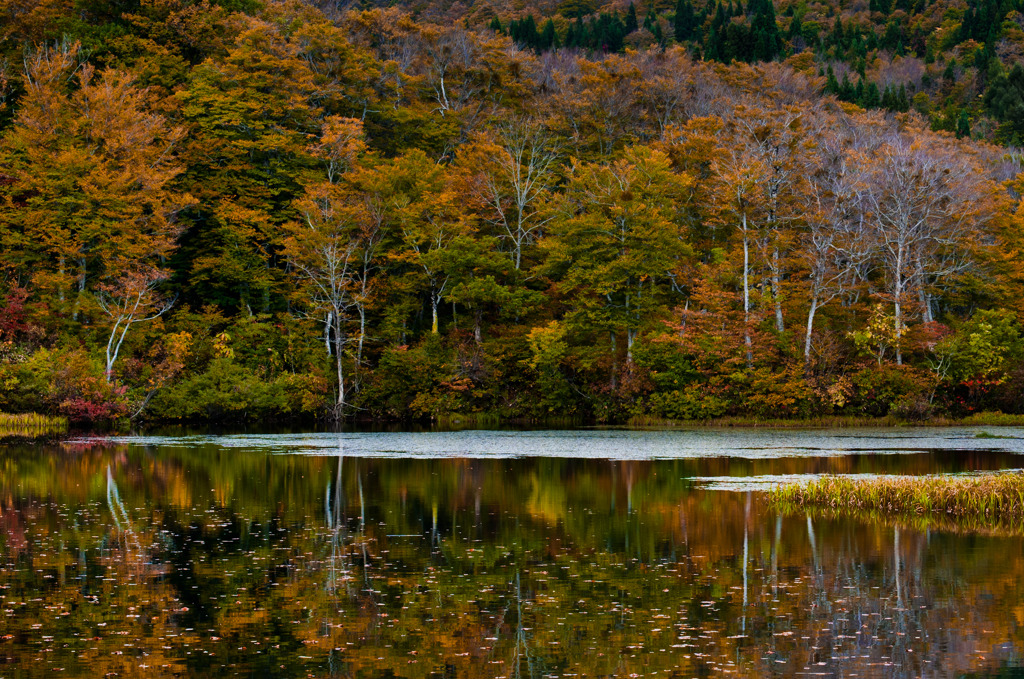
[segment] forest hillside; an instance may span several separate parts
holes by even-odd
[[[138,420],[226,421],[329,418],[625,421],[866,417],[924,420],[987,411],[1024,414],[1024,213],[1021,208],[1024,119],[1024,4],[1019,0],[708,0],[629,2],[411,2],[394,6],[289,0],[0,0],[0,411],[49,413],[92,425]]]

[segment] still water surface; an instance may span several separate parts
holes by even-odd
[[[100,676],[389,677],[693,677],[716,676],[945,677],[1011,675],[1024,663],[1024,539],[1010,530],[976,534],[819,515],[780,515],[766,506],[760,490],[774,481],[823,473],[924,475],[1024,468],[1024,430],[987,430],[1003,438],[983,438],[973,429],[819,431],[692,431],[457,432],[151,437],[77,440],[60,446],[0,447],[0,677]]]

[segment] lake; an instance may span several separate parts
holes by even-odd
[[[763,490],[775,483],[823,474],[957,474],[1024,467],[1024,429],[889,429],[885,430],[624,430],[182,435],[74,439],[62,444],[0,446],[0,676],[259,677],[678,677],[739,676],[914,677],[1013,676],[1024,664],[1024,537],[1007,530],[979,533],[822,514],[780,514],[766,504]]]

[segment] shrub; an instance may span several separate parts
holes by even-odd
[[[651,413],[657,416],[674,420],[705,420],[720,417],[726,414],[729,408],[729,402],[723,398],[707,391],[702,385],[691,385],[681,390],[676,390],[652,394],[648,400]]]
[[[211,361],[204,372],[191,376],[172,386],[167,387],[156,395],[146,411],[160,414],[160,418],[181,419],[259,420],[317,416],[325,411],[328,401],[329,386],[325,379],[316,375],[284,373],[269,379],[262,377],[253,369],[240,365],[230,358],[218,358]]]
[[[442,345],[440,338],[429,334],[418,346],[410,348],[405,345],[384,350],[376,369],[368,376],[358,397],[358,405],[375,417],[397,418],[428,417],[443,413],[457,412],[465,405],[461,395],[468,383],[459,381],[453,373],[454,355]]]
[[[34,410],[66,416],[73,423],[109,423],[128,414],[128,406],[124,387],[108,383],[104,375],[103,366],[82,348],[52,350],[40,349],[28,356],[23,356],[19,362],[0,365],[0,381],[5,387],[0,398],[0,408],[17,412]]]
[[[927,403],[927,396],[929,392],[929,380],[927,376],[910,366],[896,366],[883,364],[882,366],[865,368],[849,376],[853,386],[846,412],[880,417],[896,413],[892,411],[895,404],[901,403],[905,412],[916,399],[924,399]]]
[[[801,367],[793,366],[778,371],[767,367],[758,367],[728,376],[739,405],[740,414],[763,418],[810,417],[820,408],[820,402],[812,386],[805,377]]]

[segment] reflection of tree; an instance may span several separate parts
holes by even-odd
[[[145,562],[145,557],[137,535],[133,529],[130,517],[123,504],[109,464],[106,471],[107,504],[116,527],[119,539],[122,543],[122,547],[126,562],[141,567]]]
[[[325,518],[330,537],[329,541],[330,552],[327,571],[328,575],[326,588],[329,594],[333,594],[337,591],[339,579],[347,582],[349,573],[344,547],[348,532],[343,510],[345,503],[345,499],[342,478],[344,459],[342,444],[339,439],[339,451],[337,457],[337,468],[332,491],[332,483],[329,478],[326,486],[325,501]]]
[[[31,638],[90,639],[88,646],[53,647],[45,657],[84,677],[107,672],[219,676],[237,672],[270,676],[393,676],[538,677],[547,674],[692,676],[729,670],[740,676],[791,675],[806,671],[839,675],[941,676],[993,669],[992,650],[1022,644],[1015,620],[1024,619],[1024,563],[1020,538],[967,538],[900,527],[898,541],[892,526],[819,515],[790,517],[767,511],[758,495],[694,490],[686,479],[690,463],[541,460],[465,461],[364,460],[339,455],[301,458],[240,452],[96,448],[51,457],[30,449],[0,461],[2,516],[18,515],[26,538],[21,548],[0,537],[0,614],[15,640],[0,641],[0,655],[29,658]],[[144,648],[159,658],[124,654]],[[10,601],[26,602],[7,617]]]
[[[514,638],[514,646],[511,663],[513,676],[517,679],[522,678],[522,662],[525,657],[527,671],[526,675],[531,679],[535,676],[534,665],[534,658],[530,651],[523,615],[523,601],[521,587],[521,574],[517,570],[515,582],[516,628]]]

